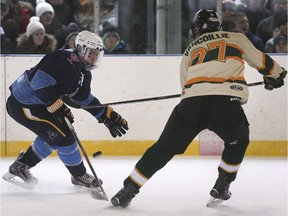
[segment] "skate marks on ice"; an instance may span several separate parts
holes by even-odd
[[[25,190],[1,179],[1,216],[29,216],[33,215],[50,216],[61,216],[65,215],[74,216],[84,215],[115,216],[180,216],[192,215],[203,216],[227,215],[240,216],[246,215],[253,216],[287,216],[287,158],[246,158],[240,169],[237,181],[232,184],[230,189],[233,195],[230,199],[217,206],[207,208],[206,204],[210,196],[209,192],[213,186],[217,177],[217,168],[220,158],[216,157],[176,157],[161,170],[144,186],[128,208],[112,207],[110,200],[123,186],[123,181],[130,173],[139,157],[103,157],[96,160],[91,159],[97,174],[103,180],[109,202],[92,199],[88,191],[71,185],[69,174],[59,159],[49,157],[31,170],[32,174],[38,178],[38,183],[33,190]],[[5,174],[14,159],[1,158],[1,175]]]

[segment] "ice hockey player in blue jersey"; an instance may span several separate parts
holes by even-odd
[[[93,115],[98,121],[107,127],[114,138],[125,134],[128,129],[128,122],[123,118],[109,106],[100,108],[85,109],[85,106],[91,106],[100,104],[99,100],[90,93],[91,76],[91,70],[95,69],[100,65],[103,54],[103,44],[101,38],[97,35],[88,31],[82,31],[77,36],[75,42],[75,49],[70,49],[58,50],[47,54],[43,58],[36,66],[24,72],[10,87],[11,94],[7,100],[7,112],[13,119],[33,132],[37,135],[35,140],[25,153],[21,152],[14,163],[9,167],[9,171],[3,176],[3,179],[22,187],[32,189],[37,183],[37,178],[30,173],[30,169],[48,156],[56,149],[59,157],[67,168],[71,175],[71,180],[73,184],[83,186],[92,190],[100,187],[93,176],[87,173],[84,165],[76,142],[64,119],[67,118],[72,124],[74,117],[70,110],[65,104],[74,104],[77,108],[81,107]]]

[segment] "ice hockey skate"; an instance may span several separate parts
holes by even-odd
[[[211,207],[213,206],[220,205],[222,202],[227,200],[230,199],[230,198],[232,194],[229,190],[230,184],[226,182],[225,177],[224,179],[222,175],[220,175],[216,181],[215,185],[214,186],[210,192],[211,197],[208,201],[207,203],[207,207]]]
[[[21,152],[20,153],[15,162],[9,167],[9,171],[4,175],[1,177],[5,180],[11,183],[26,189],[32,190],[34,188],[38,181],[37,178],[36,178],[30,173],[28,165],[26,165],[20,162],[19,159],[21,159],[24,154],[25,153]]]
[[[116,207],[121,206],[119,207],[125,208],[129,206],[132,200],[138,192],[140,191],[136,189],[131,185],[127,186],[129,187],[123,187],[116,195],[111,198],[111,203]]]
[[[99,179],[99,184],[98,182],[95,178],[95,177],[87,173],[86,173],[82,176],[71,176],[71,180],[72,184],[85,188],[89,190],[92,198],[100,200],[108,200],[107,196],[106,195],[101,187],[102,183],[102,181],[103,180]]]

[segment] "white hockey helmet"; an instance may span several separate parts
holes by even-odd
[[[96,34],[85,30],[86,31],[81,31],[76,37],[75,42],[75,46],[78,51],[79,51],[81,60],[82,62],[82,66],[85,70],[90,71],[100,66],[101,61],[104,54],[103,45],[102,39]]]

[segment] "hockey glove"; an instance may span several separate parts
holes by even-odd
[[[282,72],[277,79],[270,77],[265,76],[263,77],[264,81],[265,89],[269,90],[273,90],[275,88],[279,88],[284,85],[284,78],[285,78],[287,74],[287,70],[284,70],[284,67]]]
[[[121,117],[117,112],[113,111],[113,110],[110,106],[106,106],[104,114],[100,117],[98,119],[99,123],[104,123],[104,124],[109,130],[111,134],[114,138],[118,136],[120,137],[125,134],[126,134],[126,130],[128,130],[128,124],[126,120]]]
[[[47,107],[47,109],[55,118],[56,119],[61,123],[65,123],[65,122],[64,118],[67,117],[71,124],[74,122],[74,117],[71,111],[64,103],[61,99],[58,99],[51,105]]]

